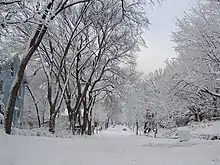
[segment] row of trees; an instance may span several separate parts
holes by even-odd
[[[149,23],[143,8],[147,1],[141,0],[134,1],[116,0],[109,1],[93,0],[72,1],[66,0],[56,1],[52,0],[31,2],[24,0],[22,1],[1,1],[1,16],[0,20],[1,26],[1,44],[2,60],[15,53],[21,54],[21,62],[12,89],[6,112],[5,127],[6,133],[10,133],[14,106],[18,91],[26,70],[28,81],[28,90],[35,106],[39,128],[44,120],[45,112],[49,114],[49,130],[54,133],[56,118],[62,110],[67,109],[69,124],[73,134],[75,134],[75,127],[79,123],[81,135],[86,132],[91,135],[92,120],[94,120],[94,107],[99,106],[103,107],[107,123],[112,116],[121,112],[126,123],[134,125],[138,127],[148,120],[148,124],[152,127],[161,126],[176,126],[177,121],[183,125],[187,123],[186,115],[193,116],[193,120],[198,121],[205,119],[216,119],[219,114],[219,47],[219,3],[214,1],[201,4],[194,8],[181,19],[176,20],[177,29],[172,35],[178,57],[166,62],[166,67],[145,76],[135,70],[136,55],[140,45],[144,45],[141,35],[144,29]]]
[[[146,121],[146,116],[150,113],[154,117],[149,120],[155,125],[169,127],[184,125],[188,123],[191,120],[199,122],[206,119],[209,120],[217,120],[220,116],[219,101],[220,95],[219,90],[220,84],[220,71],[220,48],[220,14],[219,12],[220,4],[212,1],[213,2],[202,3],[185,14],[183,18],[177,20],[176,23],[177,30],[172,33],[172,40],[175,44],[174,48],[177,53],[177,57],[166,62],[166,66],[164,69],[160,69],[146,76],[144,76],[136,82],[132,91],[131,89],[125,104],[125,109],[128,118],[132,123],[139,122],[142,126]],[[134,99],[136,101],[129,102]]]
[[[11,89],[10,96],[6,109],[5,122],[5,131],[10,135],[13,112],[18,91],[26,72],[28,81],[27,88],[33,101],[36,111],[39,128],[42,123],[41,113],[43,108],[47,107],[45,111],[49,111],[49,131],[55,133],[55,121],[60,111],[66,108],[68,112],[70,127],[74,135],[77,122],[81,127],[81,134],[84,134],[88,129],[88,134],[91,134],[92,120],[93,111],[95,104],[99,103],[107,110],[108,118],[113,115],[113,112],[120,111],[116,107],[120,104],[120,100],[125,96],[130,78],[135,72],[136,55],[140,45],[144,45],[141,35],[144,29],[149,23],[143,7],[147,4],[154,3],[153,1],[136,0],[138,1],[114,0],[109,1],[103,0],[79,0],[75,1],[65,0],[39,0],[37,1],[16,0],[12,1],[0,1],[1,9],[0,23],[1,41],[3,53],[6,58],[13,54],[21,54],[21,60],[17,74]],[[80,113],[83,108],[83,115]],[[83,116],[83,120],[79,119]]]

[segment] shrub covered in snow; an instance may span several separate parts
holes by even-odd
[[[194,134],[193,137],[198,139],[211,140],[220,140],[220,133],[218,134],[210,134],[206,133],[208,134]]]
[[[183,129],[187,128],[189,130],[192,137],[192,138],[208,140],[220,140],[220,130],[219,132],[220,125],[220,121],[215,121],[217,122],[208,122],[196,123],[192,123],[189,125],[185,127],[182,127],[170,129],[163,129],[159,131],[158,136],[158,137],[165,138],[177,138],[178,136],[178,129]]]
[[[4,114],[3,116],[0,112],[0,124],[3,124],[4,122]]]
[[[53,137],[66,138],[71,138],[74,136],[71,133],[71,131],[65,130],[55,130],[57,131],[53,134],[48,131],[48,128],[42,127],[42,128],[26,129],[13,128],[12,130],[12,134],[14,135],[31,136],[49,137]]]

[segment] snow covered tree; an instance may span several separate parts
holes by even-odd
[[[219,65],[219,28],[219,3],[209,2],[210,3],[201,4],[191,10],[191,12],[186,14],[184,18],[177,20],[177,24],[178,30],[173,33],[173,40],[176,44],[175,49],[179,54],[176,60],[181,70],[177,71],[175,78],[177,82],[176,89],[177,89],[176,93],[184,100],[189,103],[188,107],[191,112],[195,115],[195,120],[200,121],[206,114],[210,115],[212,111],[214,104],[217,95],[212,95],[217,93],[219,85],[218,77]]]
[[[1,1],[1,6],[5,7],[0,9],[3,11],[0,19],[4,29],[7,29],[10,34],[17,34],[13,36],[23,42],[16,42],[23,48],[18,51],[23,52],[20,65],[10,93],[10,97],[8,103],[5,124],[5,130],[9,135],[11,131],[11,123],[16,99],[19,87],[20,87],[26,69],[31,59],[37,54],[42,51],[39,47],[42,43],[43,40],[50,36],[50,30],[61,29],[65,32],[63,28],[56,23],[61,20],[65,20],[63,13],[68,12],[68,10],[72,8],[77,9],[85,5],[93,7],[94,11],[85,13],[82,19],[95,18],[91,27],[96,29],[101,28],[99,32],[105,34],[104,30],[112,30],[107,32],[121,33],[119,28],[117,27],[121,21],[125,25],[132,25],[130,31],[133,27],[133,32],[130,36],[135,36],[138,43],[142,43],[140,35],[143,27],[147,25],[148,21],[142,7],[148,2],[152,4],[155,1],[140,0],[133,2],[124,0],[111,2],[91,0],[78,0],[73,2],[69,0],[61,0],[57,1],[51,0],[40,0],[31,2],[27,0],[23,0],[19,1]],[[104,23],[110,23],[114,30],[109,29],[105,27]],[[99,39],[97,40],[101,47],[103,42]],[[102,18],[107,17],[108,13],[109,15],[107,22]],[[7,7],[14,4],[16,8]],[[128,31],[129,26],[122,30]],[[9,29],[7,25],[12,25]],[[109,47],[104,44],[106,49]],[[76,107],[79,108],[81,103]],[[12,39],[9,41],[17,41]],[[44,54],[42,58],[46,58]],[[86,95],[84,91],[82,95]],[[114,19],[115,22],[110,22]],[[65,85],[63,90],[65,92]],[[100,59],[96,60],[97,63]],[[62,61],[60,66],[63,65]],[[12,13],[8,10],[12,10]],[[92,33],[88,34],[92,36]],[[77,29],[83,28],[81,27]],[[67,80],[66,84],[68,84]]]

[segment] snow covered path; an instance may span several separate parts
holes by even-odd
[[[140,136],[133,136],[125,132],[115,131],[113,129],[102,133],[94,137],[76,137],[72,139],[45,138],[39,137],[8,136],[0,134],[0,165],[148,165],[220,165],[220,141],[191,141],[183,143],[178,143],[177,140],[159,139],[153,139]]]

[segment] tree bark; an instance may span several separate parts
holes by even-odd
[[[88,118],[88,110],[86,100],[85,98],[83,102],[84,107],[83,118],[83,123],[81,131],[81,135],[85,134],[86,128],[87,128]]]
[[[77,112],[74,112],[72,122],[72,134],[75,135],[76,133],[76,124],[77,116]]]
[[[41,127],[41,123],[40,118],[39,111],[36,100],[35,99],[34,95],[29,86],[26,84],[26,86],[31,96],[35,106],[37,116],[39,129]]]
[[[81,135],[85,134],[88,122],[88,112],[87,109],[84,113],[83,119],[83,123],[81,133]]]
[[[91,118],[88,122],[88,135],[92,135],[92,121]]]
[[[105,123],[105,129],[108,129],[110,120],[110,117],[108,117],[106,122]]]
[[[81,132],[81,125],[82,127],[81,120],[81,111],[78,115],[78,119],[77,117],[78,120],[79,130],[77,130],[78,132],[76,133],[80,134]]]
[[[49,130],[51,133],[55,133],[55,120],[56,116],[55,111],[55,106],[54,105],[50,105],[50,115],[49,126]]]
[[[55,133],[55,117],[54,116],[56,115],[51,114],[53,115],[50,115],[49,127],[49,131],[52,133]]]
[[[139,124],[137,120],[136,122],[136,135],[138,135],[139,128]]]
[[[72,115],[73,116],[71,104],[70,98],[66,97],[68,98],[65,97],[65,100],[67,101],[65,101],[68,113],[69,125],[70,123],[69,128],[69,130],[72,130],[72,117],[73,119]]]
[[[88,135],[92,135],[93,130],[92,125],[92,109],[91,107],[89,114],[88,128]]]

